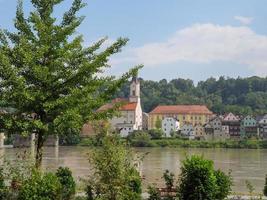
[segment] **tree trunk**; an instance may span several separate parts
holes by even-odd
[[[40,169],[41,168],[43,153],[43,147],[45,139],[44,134],[45,133],[39,132],[37,135],[36,153],[35,160],[35,165],[36,169]]]

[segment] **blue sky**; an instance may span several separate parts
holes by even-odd
[[[84,35],[85,45],[88,45],[100,38],[106,36],[110,37],[108,43],[110,43],[120,36],[129,38],[130,42],[123,50],[123,52],[113,57],[110,62],[113,67],[106,73],[120,74],[126,71],[132,66],[139,64],[145,64],[140,74],[143,78],[157,80],[165,78],[170,79],[179,77],[192,79],[196,81],[205,79],[211,76],[218,77],[222,75],[231,77],[260,75],[258,76],[267,76],[267,0],[261,0],[142,0],[87,0],[87,7],[82,10],[81,14],[87,17],[78,32]],[[0,0],[0,28],[12,29],[12,23],[15,15],[16,0]],[[55,9],[55,16],[61,16],[63,11],[69,7],[72,1],[66,0],[63,4]],[[24,6],[26,11],[32,9],[28,0],[24,0]]]

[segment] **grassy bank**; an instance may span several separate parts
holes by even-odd
[[[175,138],[163,138],[161,139],[153,139],[145,140],[147,139],[141,140],[142,139],[123,140],[126,142],[131,146],[134,147],[172,147],[193,148],[236,148],[240,149],[244,148],[249,149],[267,149],[267,141],[265,140],[239,140],[241,141],[236,140],[216,141],[204,141],[190,140],[186,140]],[[83,138],[79,144],[79,146],[99,146],[99,142],[98,142],[93,138]]]

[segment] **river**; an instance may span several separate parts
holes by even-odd
[[[264,185],[265,175],[267,172],[267,150],[263,149],[219,149],[181,148],[135,148],[134,151],[138,155],[146,154],[140,166],[140,170],[142,175],[144,188],[149,184],[155,183],[160,186],[163,186],[162,174],[166,169],[171,170],[177,177],[180,172],[181,161],[188,155],[196,154],[205,156],[205,158],[213,160],[216,169],[220,169],[227,173],[228,173],[230,169],[234,182],[233,191],[239,193],[247,193],[246,184],[245,185],[246,180],[250,181],[255,188],[257,192],[261,192]],[[61,147],[57,148],[49,147],[45,148],[43,166],[45,169],[54,171],[59,166],[67,166],[72,170],[75,177],[79,180],[79,178],[86,178],[90,172],[90,168],[88,160],[88,153],[91,150],[87,147]],[[16,158],[16,154],[23,151],[20,149],[7,148],[5,149],[0,149],[0,156],[13,160]]]

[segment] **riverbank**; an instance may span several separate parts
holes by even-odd
[[[130,140],[122,139],[122,141],[128,144],[133,147],[165,147],[186,148],[223,148],[244,149],[267,149],[267,141],[265,140],[234,140],[216,141],[212,141],[190,140],[186,140],[175,138],[150,139],[142,138],[144,139],[141,138],[137,139],[132,139]],[[78,145],[79,146],[99,146],[99,145],[98,141],[97,143],[94,138],[83,138]]]

